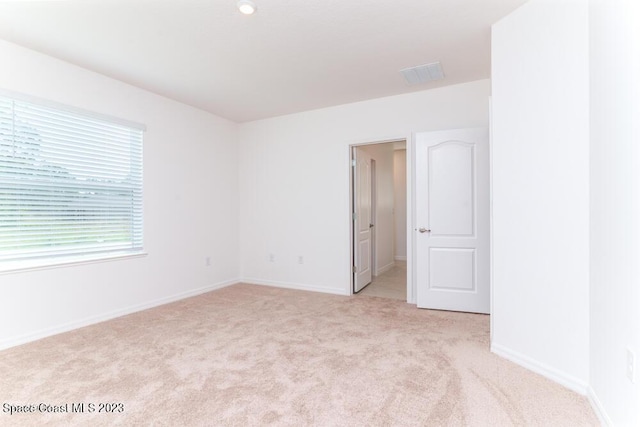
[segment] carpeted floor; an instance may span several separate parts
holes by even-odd
[[[414,426],[592,426],[599,425],[585,398],[490,353],[488,333],[489,317],[481,315],[420,310],[401,301],[372,297],[344,297],[248,285],[238,285],[0,352],[0,425],[118,425],[215,426],[219,425]],[[39,403],[71,411],[73,403],[84,403],[84,412],[39,412]],[[8,414],[8,405],[34,405],[34,413]]]

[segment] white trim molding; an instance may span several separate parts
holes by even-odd
[[[265,286],[289,289],[308,291],[323,293],[346,296],[351,295],[343,288],[333,288],[319,287],[314,285],[286,282],[280,282],[267,280],[263,280],[251,278],[243,278],[240,283]]]
[[[148,256],[147,252],[142,251],[128,252],[127,251],[112,253],[104,253],[59,257],[55,257],[40,259],[30,259],[14,261],[8,261],[0,262],[0,275],[4,274],[35,271],[46,269],[50,269],[89,264],[138,258]]]
[[[379,276],[379,275],[383,274],[391,269],[395,266],[395,261],[377,269],[376,272],[375,276]]]
[[[24,335],[0,341],[0,350],[6,349],[38,340],[44,338],[84,327],[130,314],[163,305],[205,293],[239,283],[239,279],[235,279],[226,281],[161,298],[151,301],[134,305],[124,308],[70,322]]]
[[[565,373],[529,357],[497,344],[491,343],[491,352],[519,365],[529,370],[545,377],[563,386],[586,397],[589,387],[587,383]]]
[[[607,427],[613,426],[613,423],[607,414],[601,402],[593,389],[589,386],[588,388],[587,397],[590,403],[602,426]]]

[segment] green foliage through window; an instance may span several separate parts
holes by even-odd
[[[19,259],[142,249],[142,129],[84,114],[0,96],[0,261]]]

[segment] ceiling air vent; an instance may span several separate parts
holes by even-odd
[[[444,74],[440,62],[436,62],[432,63],[408,68],[400,70],[408,84],[413,85],[424,83],[435,80],[444,79]]]

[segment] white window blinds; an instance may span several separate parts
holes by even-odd
[[[60,256],[142,250],[143,241],[142,186],[142,129],[111,121],[95,116],[23,101],[0,95],[0,261]]]

